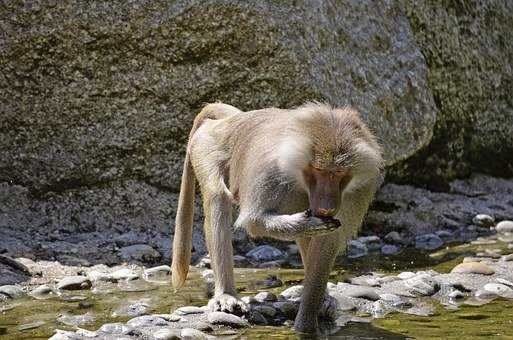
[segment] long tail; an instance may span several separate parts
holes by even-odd
[[[189,137],[189,142],[187,148],[182,176],[175,226],[173,242],[172,266],[172,284],[175,289],[182,287],[185,282],[188,273],[191,256],[194,210],[195,188],[195,177],[190,155],[191,147],[191,141],[194,134],[206,119],[222,119],[241,112],[240,110],[232,106],[220,103],[207,104],[196,117],[193,124]]]

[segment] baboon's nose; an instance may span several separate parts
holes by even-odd
[[[333,215],[335,211],[336,210],[332,209],[318,208],[317,211],[317,216],[322,216],[324,217],[333,216]]]

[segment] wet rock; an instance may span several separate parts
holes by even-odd
[[[171,269],[170,267],[166,265],[162,265],[162,266],[155,267],[144,270],[143,274],[142,276],[144,280],[151,282],[166,282],[170,280],[171,278]]]
[[[256,261],[260,261],[261,262],[266,261],[270,261],[282,258],[286,255],[283,252],[276,248],[268,245],[262,245],[253,249],[246,254],[246,257],[248,257]]]
[[[234,266],[238,268],[242,268],[247,267],[251,264],[249,260],[245,257],[241,255],[234,255],[233,259],[234,263]]]
[[[350,283],[354,285],[371,286],[371,287],[378,286],[380,285],[379,278],[372,276],[360,276],[358,277],[350,278]]]
[[[509,287],[506,285],[499,283],[488,283],[482,288],[487,291],[495,294],[499,296],[511,299],[513,299],[513,289]]]
[[[205,312],[201,307],[193,306],[184,306],[186,307],[181,307],[176,310],[175,313],[179,315],[199,314],[201,314]]]
[[[453,239],[454,237],[454,233],[449,230],[438,230],[440,231],[436,231],[435,234],[440,237],[443,241],[447,241]]]
[[[142,315],[144,316],[139,316],[132,319],[127,322],[126,325],[137,329],[140,328],[147,327],[162,326],[166,326],[170,324],[171,323],[161,317],[153,315]]]
[[[59,281],[57,285],[57,289],[64,290],[76,290],[89,289],[92,285],[90,280],[88,277],[84,276],[70,276],[64,278]]]
[[[87,273],[87,277],[92,281],[94,282],[98,281],[102,281],[109,282],[114,281],[111,279],[111,275],[107,272],[96,270],[92,270]]]
[[[385,255],[392,255],[397,254],[400,250],[400,248],[399,247],[395,245],[386,244],[381,247],[381,253]]]
[[[377,236],[373,235],[373,236],[360,237],[356,240],[358,241],[366,245],[366,246],[369,251],[373,251],[381,249],[382,243],[381,239]]]
[[[262,303],[265,302],[272,302],[277,300],[277,297],[273,293],[265,291],[266,292],[261,292],[255,295],[254,298],[257,301]]]
[[[337,302],[337,309],[341,311],[350,311],[355,309],[356,308],[355,304],[351,298],[342,294],[337,291],[332,291],[334,292],[330,292],[330,296],[334,298]]]
[[[20,287],[13,285],[3,285],[5,286],[0,286],[0,295],[2,295],[6,296],[11,299],[15,299],[23,297],[25,293]]]
[[[368,250],[366,245],[363,243],[356,240],[352,240],[348,242],[347,255],[347,257],[352,258],[358,258],[364,256],[368,254]]]
[[[419,274],[411,278],[404,280],[405,286],[409,288],[413,292],[420,295],[429,296],[434,294],[439,288],[437,283],[430,275],[426,274]]]
[[[482,289],[475,291],[474,295],[477,299],[484,300],[489,300],[494,299],[498,295],[494,292],[489,291]]]
[[[403,239],[401,235],[396,231],[390,231],[384,238],[386,242],[392,243],[399,244],[403,242]]]
[[[451,273],[469,274],[470,273],[487,275],[491,275],[495,273],[494,269],[492,268],[487,264],[483,262],[467,262],[456,265],[451,271]]]
[[[297,286],[292,286],[280,293],[280,296],[287,300],[292,301],[299,301],[301,298],[303,287],[302,285],[295,285]]]
[[[151,334],[152,338],[156,340],[169,340],[190,339],[197,339],[195,338],[182,336],[182,333],[184,330],[168,328],[162,328],[157,330]],[[200,331],[194,330],[203,334],[205,334]],[[192,333],[186,332],[184,333],[186,334],[190,334]],[[198,339],[202,339],[204,338],[196,338]]]
[[[444,243],[443,241],[438,235],[434,234],[424,234],[426,235],[421,235],[416,237],[415,240],[415,247],[419,249],[432,250],[434,250],[440,248]]]
[[[288,301],[279,301],[273,303],[273,307],[277,309],[281,313],[286,316],[290,318],[294,318],[297,313],[299,304],[296,300],[296,302]]]
[[[250,319],[248,319],[251,324],[262,325],[267,325],[268,323],[267,319],[259,312],[256,310],[252,310],[250,313],[249,318]]]
[[[75,327],[90,323],[95,321],[95,317],[92,315],[88,313],[80,315],[74,315],[66,313],[62,314],[57,317],[57,321],[61,323],[69,326],[73,326]]]
[[[235,315],[222,312],[211,312],[213,313],[209,313],[207,318],[209,323],[216,325],[224,325],[237,328],[248,327],[249,325],[247,321]]]
[[[472,223],[476,225],[476,226],[489,228],[493,226],[495,224],[495,220],[492,216],[485,214],[478,214],[472,219]]]
[[[257,305],[253,307],[253,311],[254,310],[260,313],[267,318],[273,318],[276,314],[276,309],[270,306],[266,305]]]
[[[140,316],[146,314],[148,310],[150,307],[149,303],[146,301],[137,301],[129,303],[127,306],[122,306],[116,309],[112,312],[112,316],[114,317],[127,316],[133,316],[131,317]]]
[[[127,261],[134,261],[132,260],[143,262],[153,263],[157,261],[161,258],[161,254],[149,245],[145,244],[137,244],[124,247],[119,250],[119,255],[122,260]]]
[[[377,293],[375,289],[367,286],[361,286],[344,283],[339,282],[337,285],[337,291],[343,295],[350,297],[357,298],[361,298],[369,300],[374,301],[379,299],[379,295]]]
[[[37,287],[30,292],[31,296],[37,299],[47,299],[55,296],[55,292],[51,286],[45,284]]]
[[[209,338],[209,336],[199,330],[191,328],[183,328],[180,333],[181,339],[188,340],[200,340]],[[165,338],[168,339],[170,338]]]
[[[513,221],[507,220],[505,220],[498,223],[495,228],[498,233],[513,233]]]

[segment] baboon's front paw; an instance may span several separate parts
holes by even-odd
[[[223,294],[213,298],[208,302],[208,306],[211,311],[220,311],[232,314],[241,315],[245,315],[248,311],[248,306],[241,300],[231,295],[227,294]]]
[[[338,229],[341,225],[340,221],[331,217],[314,217],[312,216],[308,218],[310,223],[305,231],[306,236],[318,236],[330,233]]]
[[[331,320],[335,319],[338,304],[336,299],[331,296],[327,294],[326,294],[324,298],[324,300],[319,312],[319,317],[323,319],[331,319]]]

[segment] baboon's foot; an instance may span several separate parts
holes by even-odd
[[[324,300],[322,305],[319,311],[319,317],[323,319],[331,319],[331,320],[335,319],[337,309],[338,305],[337,300],[328,294],[325,294]]]
[[[208,306],[211,311],[220,311],[232,314],[241,315],[245,315],[248,311],[248,306],[241,300],[234,296],[227,294],[221,294],[213,298],[208,302]]]

